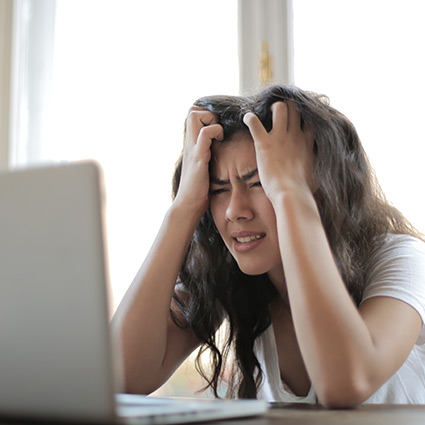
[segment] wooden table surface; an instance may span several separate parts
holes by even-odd
[[[273,407],[263,415],[255,417],[216,421],[212,421],[196,424],[199,425],[288,425],[425,425],[425,405],[365,405],[356,409],[344,410],[329,410],[316,406],[296,404],[298,405],[285,405]],[[23,421],[0,419],[0,425],[94,425],[74,422],[36,421]]]
[[[315,406],[297,405],[285,405],[287,406],[273,408],[263,415],[258,417],[232,420],[212,422],[213,423],[224,425],[275,425],[279,424],[288,425],[399,425],[425,425],[425,405],[364,405],[356,409],[344,410],[330,410]]]

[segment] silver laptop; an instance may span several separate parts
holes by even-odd
[[[103,230],[103,198],[101,173],[98,165],[90,161],[72,164],[41,167],[0,173],[0,417],[106,422],[161,423],[197,422],[208,420],[260,414],[267,410],[267,403],[258,400],[216,401],[162,399],[120,394],[120,365],[118,352],[111,341],[108,322],[111,312],[108,302],[108,281]]]

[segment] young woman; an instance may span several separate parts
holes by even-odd
[[[399,212],[386,201],[376,181],[353,125],[323,97],[292,87],[275,86],[251,97],[212,96],[199,99],[190,111],[186,121],[184,149],[174,176],[174,199],[152,248],[116,313],[113,327],[122,344],[127,391],[147,394],[158,388],[196,347],[211,351],[211,374],[199,369],[216,395],[223,372],[230,377],[228,395],[247,398],[261,397],[273,401],[320,403],[329,407],[348,407],[364,403],[425,403],[425,245],[420,236]],[[228,323],[225,341],[219,345],[215,333],[225,319]]]

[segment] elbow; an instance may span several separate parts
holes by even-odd
[[[329,392],[329,393],[318,396],[319,403],[323,406],[328,409],[353,409],[357,407],[362,403],[362,399],[356,394],[351,392],[345,392],[340,394],[333,392]]]
[[[134,373],[132,376],[126,376],[123,383],[122,387],[124,392],[128,394],[145,395],[149,395],[159,389],[164,382],[159,380],[151,379],[145,376],[141,376],[137,377]]]
[[[156,365],[149,363],[143,367],[140,361],[138,362],[130,362],[129,360],[123,364],[122,378],[122,386],[125,393],[141,395],[149,395],[159,389],[171,377],[168,369],[165,370],[160,368]]]
[[[148,395],[154,392],[157,388],[156,386],[149,387],[145,385],[135,384],[130,383],[126,383],[124,386],[124,390],[123,392],[128,394],[143,395]]]
[[[126,384],[123,389],[123,392],[127,394],[138,395],[149,395],[149,394],[154,391],[151,391],[145,387],[141,388],[140,386],[134,385],[130,385]]]
[[[370,384],[368,385],[367,381],[358,376],[353,377],[341,377],[337,380],[332,382],[323,382],[317,387],[316,392],[319,403],[329,409],[352,409],[357,407],[369,398],[372,393]]]

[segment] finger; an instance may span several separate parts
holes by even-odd
[[[208,125],[219,122],[218,121],[218,119],[217,115],[209,111],[202,109],[192,109],[192,107],[188,115],[188,120],[192,122],[199,122],[203,124],[204,125]]]
[[[297,131],[301,129],[301,117],[293,102],[289,101],[288,104],[288,131]]]
[[[213,141],[214,140],[222,141],[224,137],[224,132],[222,126],[218,124],[214,124],[212,125],[206,126],[201,129],[196,143],[198,148],[202,151],[204,151],[210,148]]]
[[[260,140],[266,136],[267,136],[267,132],[258,117],[254,114],[250,112],[249,112],[244,115],[243,120],[243,121],[247,126],[254,140],[255,141],[256,141]]]
[[[224,137],[224,133],[223,128],[220,124],[211,124],[213,125],[209,125],[202,128],[199,133],[198,140],[206,138],[211,139],[215,139],[219,141],[222,141]]]
[[[280,133],[288,131],[288,105],[284,102],[280,101],[272,104],[271,108],[272,114],[272,132],[276,132]]]
[[[203,110],[199,110],[198,107],[192,107],[189,112],[185,124],[185,133],[186,143],[190,143],[195,144],[201,129],[206,126],[216,124],[218,121],[218,117],[214,114],[209,111]]]
[[[201,107],[196,105],[192,105],[189,109],[188,114],[192,111],[207,111],[207,109]]]
[[[209,115],[212,114],[218,121],[218,117],[214,113],[207,109],[206,108],[195,105],[192,105],[189,109],[188,113],[188,117],[191,112],[199,112],[207,114],[205,115]],[[196,114],[195,115],[196,117]]]

